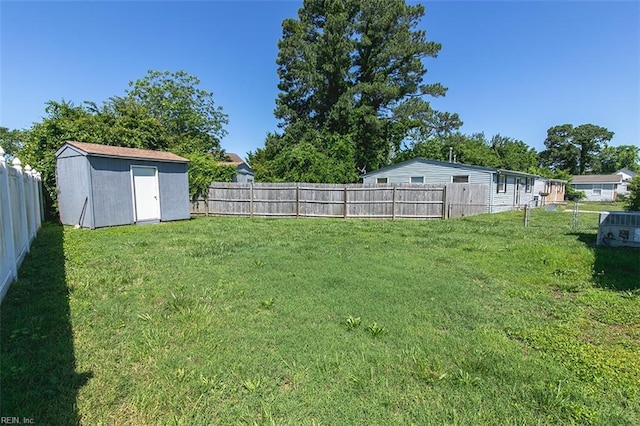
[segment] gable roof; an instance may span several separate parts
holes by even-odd
[[[572,176],[572,183],[575,184],[606,183],[622,183],[622,174],[611,174],[609,175],[576,175]]]
[[[625,174],[632,177],[630,178],[632,178],[636,176],[636,173],[633,171],[627,168],[622,168],[615,173],[618,174]]]
[[[493,168],[457,163],[445,162],[419,157],[396,164],[381,168],[371,172],[361,175],[361,178],[368,177],[384,171],[388,171],[405,166],[412,163],[417,162],[427,164],[450,167],[460,169],[470,169],[488,173],[506,174],[527,177],[537,178],[537,175],[504,169]]]
[[[73,141],[66,141],[64,145],[56,152],[56,157],[60,154],[66,146],[70,146],[80,151],[86,155],[114,158],[136,159],[160,161],[185,163],[189,162],[189,160],[169,152],[149,150],[134,148],[121,147],[98,144]]]
[[[220,164],[224,165],[228,165],[237,166],[246,163],[240,156],[234,153],[227,153],[226,152],[225,157],[230,159],[230,161],[225,161]]]

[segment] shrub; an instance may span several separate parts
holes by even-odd
[[[628,185],[629,195],[625,203],[625,210],[630,211],[640,211],[640,175],[636,175]]]

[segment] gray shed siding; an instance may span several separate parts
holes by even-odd
[[[150,164],[158,166],[161,221],[168,221],[181,220],[190,218],[190,211],[189,188],[187,172],[187,164],[179,163],[168,163],[159,162]]]
[[[87,202],[81,226],[91,228],[129,224],[135,223],[133,189],[132,166],[156,167],[159,191],[160,221],[182,220],[190,218],[189,190],[188,186],[187,163],[97,156],[78,151],[73,147],[66,146],[60,151],[57,157],[56,180],[57,178],[60,219],[63,224],[74,225],[78,224],[86,198]]]
[[[56,179],[58,183],[58,189],[57,193],[60,218],[61,223],[69,225],[75,225],[79,223],[82,227],[94,228],[93,216],[86,213],[92,211],[89,177],[90,176],[88,164],[85,157],[70,150],[65,150],[64,155],[59,157],[57,161],[56,175]],[[66,188],[62,192],[60,188]],[[85,206],[85,199],[88,204]],[[83,206],[85,211],[83,216]]]
[[[93,205],[94,227],[114,226],[134,223],[133,199],[131,183],[130,165],[136,162],[132,160],[97,157],[87,157],[91,168],[91,178]]]
[[[94,205],[95,227],[118,225],[134,223],[134,206],[132,188],[131,166],[157,167],[160,204],[160,221],[169,221],[185,219],[190,218],[189,190],[186,164],[151,161],[97,157],[90,157]]]

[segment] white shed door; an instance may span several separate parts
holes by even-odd
[[[133,181],[134,199],[134,203],[136,222],[142,221],[159,220],[160,216],[158,189],[157,169],[154,167],[132,166],[131,169]]]

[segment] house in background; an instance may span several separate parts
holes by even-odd
[[[187,170],[188,160],[168,152],[164,152],[77,142],[66,142],[56,153],[56,178],[60,219],[63,224],[92,228],[138,223],[148,223],[186,219],[190,219],[189,188]]]
[[[560,203],[565,201],[565,194],[567,181],[558,179],[546,178],[540,177],[536,179],[534,187],[534,192],[538,197],[538,205],[543,205]]]
[[[442,184],[457,183],[480,184],[487,185],[488,189],[485,202],[488,213],[511,210],[526,205],[533,205],[539,195],[534,192],[534,185],[538,176],[521,172],[439,161],[419,158],[406,161],[362,175],[363,184],[392,184],[396,183],[429,184]]]
[[[226,166],[232,166],[236,167],[236,175],[233,180],[233,182],[239,182],[246,183],[254,181],[254,171],[241,157],[234,153],[226,153],[225,155],[228,160],[219,164]]]
[[[586,201],[615,201],[617,198],[619,188],[623,183],[623,174],[612,174],[608,175],[573,175],[571,185],[576,191],[584,192],[586,196]]]
[[[631,181],[636,175],[636,173],[626,168],[623,168],[615,173],[622,175],[622,183],[618,187],[618,194],[627,196],[629,194],[628,185]]]

